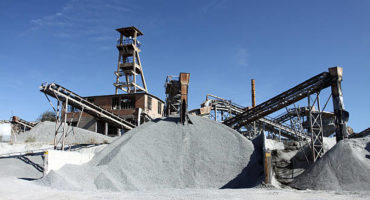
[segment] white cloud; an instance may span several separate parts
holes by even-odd
[[[241,66],[248,66],[248,53],[246,48],[238,48],[236,51],[235,58],[236,56],[236,63]]]
[[[59,10],[56,13],[36,19],[32,19],[30,22],[31,26],[29,30],[34,32],[39,31],[44,31],[46,30],[56,37],[66,38],[75,37],[84,37],[88,36],[97,40],[105,40],[100,35],[105,35],[115,26],[115,22],[123,18],[128,19],[128,13],[131,10],[125,5],[129,5],[126,1],[108,0],[70,0]]]
[[[207,14],[208,12],[214,10],[214,9],[218,9],[225,8],[226,6],[226,2],[227,4],[228,0],[214,0],[212,1],[206,5],[202,7],[201,6],[201,10],[203,14]]]

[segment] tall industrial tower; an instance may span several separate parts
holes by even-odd
[[[142,32],[135,27],[131,26],[133,27],[128,27],[116,29],[120,34],[120,37],[118,41],[117,48],[119,52],[117,71],[115,71],[116,78],[116,82],[114,83],[115,89],[115,94],[118,94],[118,90],[120,89],[127,93],[134,93],[143,92],[148,93],[147,89],[143,71],[141,64],[139,53],[140,53],[140,43],[137,39],[137,37],[143,35]],[[136,75],[140,75],[141,79],[141,85],[137,81]],[[119,80],[121,77],[125,77],[124,81]]]

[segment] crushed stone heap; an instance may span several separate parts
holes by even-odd
[[[109,190],[113,191],[136,190],[146,190],[166,188],[230,188],[253,187],[259,185],[263,179],[263,168],[261,144],[256,151],[253,143],[232,129],[228,127],[205,118],[194,116],[189,116],[193,124],[183,125],[177,122],[179,118],[165,118],[153,122],[149,122],[130,131],[109,145],[95,156],[89,163],[80,166],[68,165],[57,171],[51,171],[47,176],[40,180],[41,184],[61,189],[84,190]]]
[[[330,190],[362,191],[360,190],[368,191],[370,187],[370,137],[363,137],[365,138],[349,139],[343,140],[338,143],[319,160],[312,166],[293,181],[291,185],[292,187],[300,189]]]
[[[16,139],[17,143],[31,142],[44,143],[53,144],[55,135],[55,122],[44,121],[39,123],[34,127],[30,130],[25,132],[18,135]],[[66,126],[68,131],[65,140],[66,144],[99,144],[108,143],[112,142],[115,138],[114,138],[80,128]],[[58,139],[64,133],[60,132],[58,134]]]

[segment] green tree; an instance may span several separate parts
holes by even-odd
[[[56,120],[56,116],[55,112],[50,111],[46,111],[40,115],[37,119],[37,121],[42,121],[40,122],[46,121],[50,121],[55,122]]]

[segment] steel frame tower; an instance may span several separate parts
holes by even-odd
[[[137,37],[143,35],[143,33],[135,27],[133,25],[132,27],[128,27],[116,29],[120,34],[120,38],[118,39],[117,48],[119,52],[117,71],[115,71],[116,81],[113,85],[115,86],[115,94],[118,94],[119,89],[120,89],[127,93],[148,92],[147,89],[143,71],[141,64],[139,53],[141,52],[140,47],[140,43],[137,39]],[[137,81],[136,75],[140,75],[141,79],[142,85],[138,84]],[[124,76],[125,78],[125,82],[119,79]]]

